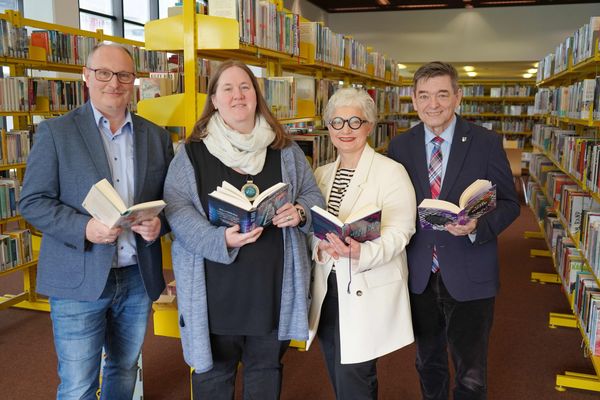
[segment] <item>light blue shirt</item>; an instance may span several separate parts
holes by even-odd
[[[134,135],[131,114],[127,110],[125,120],[122,126],[113,134],[111,131],[109,121],[95,107],[92,102],[92,107],[95,120],[100,132],[112,177],[113,185],[128,208],[133,205],[134,197]],[[129,229],[124,229],[117,241],[117,259],[113,261],[113,267],[120,267],[137,264],[137,255],[135,239],[133,232]]]

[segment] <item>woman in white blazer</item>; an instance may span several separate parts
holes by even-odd
[[[328,234],[324,240],[313,237],[312,246],[315,263],[311,290],[312,300],[309,317],[309,339],[307,346],[318,336],[337,399],[377,399],[377,384],[376,364],[377,358],[412,343],[413,339],[408,287],[408,273],[405,249],[415,230],[416,207],[414,190],[409,177],[402,165],[375,152],[367,143],[367,139],[375,127],[377,115],[374,100],[363,90],[345,88],[337,91],[329,100],[324,115],[331,139],[338,152],[338,160],[315,170],[317,183],[327,201],[328,210],[343,221],[356,210],[372,205],[381,208],[381,236],[374,240],[360,243],[348,237],[343,241],[333,234]]]

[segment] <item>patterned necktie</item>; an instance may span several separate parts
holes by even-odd
[[[442,158],[441,145],[444,141],[440,136],[436,136],[432,139],[433,149],[429,164],[429,180],[432,199],[436,199],[439,197],[441,189],[442,165]],[[439,264],[435,244],[433,249],[431,270],[434,274],[439,271]]]

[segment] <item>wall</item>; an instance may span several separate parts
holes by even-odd
[[[450,62],[473,61],[515,61],[538,60],[550,52],[554,51],[556,45],[561,42],[578,28],[589,21],[591,15],[600,15],[600,3],[586,4],[492,8],[425,11],[408,11],[332,14],[328,15],[329,26],[334,32],[352,35],[356,39],[381,51],[401,62],[421,62],[439,59]]]

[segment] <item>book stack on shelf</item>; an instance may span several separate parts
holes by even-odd
[[[19,230],[9,230],[0,235],[0,272],[5,272],[16,268],[21,265],[26,264],[34,260],[31,232],[27,229],[21,229]]]

